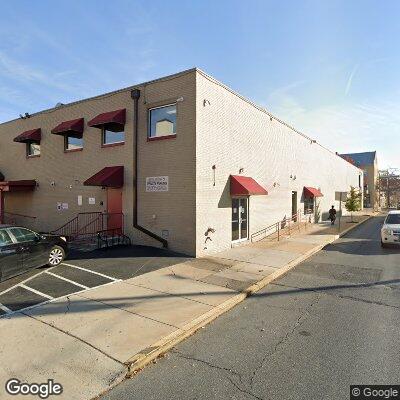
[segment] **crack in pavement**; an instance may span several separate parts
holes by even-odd
[[[275,345],[271,351],[265,354],[259,366],[255,368],[251,376],[249,385],[251,389],[254,385],[254,381],[258,371],[263,367],[268,358],[272,357],[275,353],[279,351],[281,346],[291,337],[299,326],[301,326],[310,314],[310,311],[313,306],[319,302],[321,296],[317,293],[316,297],[309,305],[305,307],[303,312],[299,316],[293,326]]]
[[[211,362],[193,357],[184,354],[176,350],[172,350],[171,352],[179,357],[184,359],[201,363],[211,368],[215,368],[224,372],[228,372],[228,376],[226,376],[227,380],[238,390],[243,393],[248,395],[258,400],[264,400],[263,398],[256,395],[242,386],[245,386],[245,383],[243,382],[241,374],[234,370],[229,368],[219,366],[211,363]],[[239,380],[240,384],[234,381],[229,375],[232,375],[240,379]]]
[[[343,299],[347,299],[368,304],[373,304],[382,306],[396,309],[400,309],[400,306],[397,306],[377,301],[368,300],[354,297],[349,295],[343,295],[336,293],[328,292],[323,288],[320,289],[316,288],[308,288],[292,286],[276,283],[274,285],[288,288],[293,289],[299,289],[305,292],[320,293],[329,296]],[[381,288],[389,289],[394,290],[391,286],[384,284],[371,287],[370,284],[362,284],[356,287],[367,289],[372,289],[380,287]],[[354,288],[354,286],[345,287],[337,288],[338,289],[332,288],[332,290],[347,289]]]

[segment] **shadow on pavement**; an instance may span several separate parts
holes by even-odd
[[[187,259],[192,258],[184,254],[171,251],[166,249],[147,246],[135,245],[130,246],[122,246],[96,250],[85,252],[75,250],[71,250],[71,251],[68,257],[69,260],[88,259],[98,259],[115,258],[138,257],[166,257],[183,258]]]

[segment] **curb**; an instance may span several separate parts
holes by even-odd
[[[375,215],[369,215],[366,219],[360,222],[359,222],[353,226],[351,226],[340,233],[341,234],[336,235],[337,237],[338,238],[339,238],[347,234],[348,232],[361,225],[372,218],[373,217],[375,217]]]
[[[324,243],[308,251],[301,256],[278,269],[272,274],[264,278],[247,288],[244,292],[237,294],[201,316],[169,335],[157,342],[152,346],[143,350],[130,359],[126,363],[128,370],[126,377],[130,377],[136,374],[147,365],[188,337],[192,335],[198,330],[204,327],[218,317],[228,311],[251,295],[257,292],[275,280],[281,277],[302,262],[321,250],[325,247],[373,217],[373,214],[364,220],[348,228],[339,234],[333,235]]]

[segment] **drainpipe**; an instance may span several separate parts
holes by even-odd
[[[4,193],[2,189],[0,189],[0,224],[4,224]]]
[[[134,172],[135,192],[133,204],[133,227],[144,233],[149,236],[158,241],[161,242],[164,248],[168,248],[168,241],[165,239],[141,226],[138,223],[138,159],[138,104],[140,96],[140,89],[133,89],[131,92],[131,97],[134,102],[134,118],[133,122],[134,126],[134,136],[133,145],[134,147],[133,152],[135,156],[134,159]]]

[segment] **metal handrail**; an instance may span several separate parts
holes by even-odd
[[[72,219],[57,229],[50,233],[66,236],[69,240],[77,238],[81,236],[88,235],[96,235],[100,231],[104,230],[104,227],[107,226],[108,218],[114,215],[121,215],[121,227],[117,228],[123,233],[124,219],[124,213],[113,213],[91,212],[86,212],[84,213],[80,213]]]
[[[19,225],[26,226],[30,228],[34,229],[37,217],[18,213],[6,212],[4,212],[3,224],[4,223],[12,225]]]
[[[251,242],[258,241],[277,233],[277,238],[279,242],[280,238],[281,230],[285,228],[287,223],[289,233],[290,235],[290,223],[293,222],[297,223],[299,227],[300,232],[300,225],[302,221],[302,216],[307,216],[312,214],[307,212],[303,213],[300,209],[296,214],[294,214],[290,217],[285,217],[284,219],[274,223],[252,234],[251,235]],[[253,240],[260,235],[265,235],[261,239]],[[273,230],[271,229],[275,229],[271,233],[267,235],[267,232]],[[307,219],[306,222],[307,224]]]
[[[8,215],[13,216],[21,217],[33,219],[35,219],[38,217],[34,216],[27,215],[16,213],[8,212],[4,212],[4,215]]]
[[[131,243],[131,239],[126,235],[122,233],[121,234],[121,229],[117,228],[111,228],[113,229],[108,229],[97,232],[97,236],[98,242],[97,247],[100,248],[102,247],[101,243],[104,243],[106,248],[110,247],[109,240],[111,237],[112,242],[111,246],[125,244],[130,245]]]

